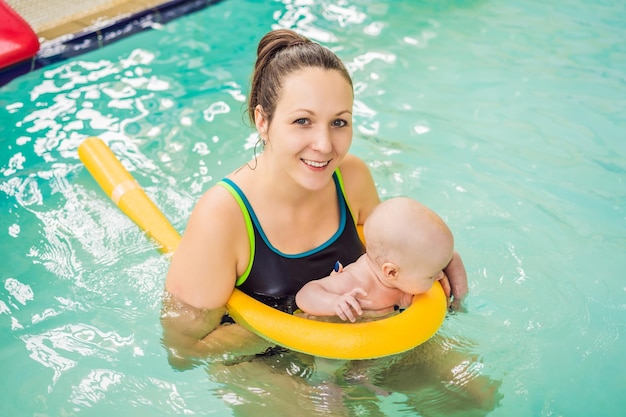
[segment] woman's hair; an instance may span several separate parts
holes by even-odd
[[[343,63],[332,51],[291,30],[285,29],[277,29],[266,34],[259,43],[257,51],[257,58],[252,77],[251,87],[248,104],[249,118],[254,126],[254,112],[257,105],[261,105],[265,116],[270,123],[273,118],[275,109],[285,78],[294,72],[306,68],[312,67],[338,71],[352,87],[352,80]]]

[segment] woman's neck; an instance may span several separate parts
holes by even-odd
[[[285,173],[273,168],[267,160],[260,155],[255,168],[246,167],[233,174],[233,180],[242,188],[255,212],[270,242],[277,248],[286,253],[296,253],[303,252],[324,243],[337,231],[339,224],[339,209],[334,182],[331,178],[326,186],[320,190],[310,190],[303,187]]]

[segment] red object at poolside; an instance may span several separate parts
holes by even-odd
[[[33,57],[38,51],[40,46],[38,37],[26,21],[7,4],[2,0],[0,0],[0,70],[12,65]]]

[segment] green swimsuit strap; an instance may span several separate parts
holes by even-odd
[[[247,278],[252,268],[255,251],[255,245],[254,232],[250,215],[246,206],[240,195],[230,183],[230,180],[224,179],[216,184],[225,188],[236,200],[242,212],[246,226],[249,241],[250,251],[250,258],[246,269],[242,275],[238,277],[235,285],[239,286],[243,284]]]
[[[344,200],[349,210],[355,225],[356,227],[358,220],[355,216],[353,211],[346,194],[343,179],[343,177],[339,168],[335,169],[335,173],[337,177],[340,189],[344,198]]]

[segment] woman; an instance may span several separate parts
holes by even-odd
[[[351,78],[339,58],[329,50],[289,30],[270,31],[259,43],[247,110],[263,144],[263,152],[253,161],[242,167],[205,193],[194,208],[179,247],[173,257],[166,281],[166,290],[178,303],[165,309],[164,320],[165,342],[175,356],[204,355],[210,350],[207,346],[219,339],[216,348],[225,348],[234,338],[215,329],[221,322],[225,305],[235,286],[265,303],[289,312],[293,309],[295,294],[305,282],[327,275],[336,261],[346,265],[354,261],[364,252],[356,231],[356,225],[361,225],[380,201],[371,174],[363,161],[348,153],[352,139],[353,88]],[[453,277],[453,293],[459,301],[467,291],[465,272]],[[450,286],[446,279],[444,288],[450,296]]]

